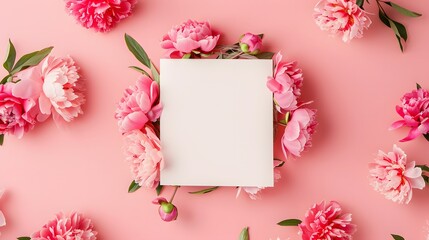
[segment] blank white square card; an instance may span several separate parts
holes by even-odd
[[[178,59],[161,59],[161,77],[160,84],[161,98],[164,108],[161,118],[161,141],[165,162],[165,168],[161,172],[161,185],[198,186],[247,186],[268,187],[273,186],[273,107],[272,94],[266,86],[267,77],[273,74],[272,60]]]

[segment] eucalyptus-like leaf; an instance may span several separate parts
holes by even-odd
[[[391,234],[391,236],[392,236],[394,240],[405,240],[405,238],[399,235]]]
[[[137,183],[134,181],[133,180],[129,187],[128,192],[128,193],[132,193],[136,191],[142,187]]]
[[[274,53],[272,52],[262,52],[255,55],[258,59],[272,59],[274,55]]]
[[[410,17],[418,17],[422,16],[422,14],[409,10],[399,5],[389,1],[385,2],[384,3],[390,6],[395,9],[395,10],[403,15]]]
[[[417,165],[415,166],[422,169],[422,171],[426,171],[429,172],[429,167],[425,165]]]
[[[277,225],[284,226],[298,226],[301,222],[302,224],[302,221],[298,219],[288,219],[277,223]]]
[[[247,227],[243,229],[240,234],[239,239],[240,240],[249,240],[249,228]]]
[[[16,50],[13,44],[9,38],[9,41],[8,52],[6,58],[6,59],[3,65],[4,68],[9,72],[11,72],[12,69],[16,59]]]
[[[404,50],[402,42],[400,37],[396,35],[395,35],[397,40],[400,47],[401,52],[405,51]]]
[[[189,194],[206,194],[211,192],[219,188],[219,186],[215,186],[217,187],[213,187],[197,191],[193,192],[189,192]]]
[[[159,184],[156,189],[156,192],[158,196],[160,195],[163,189],[163,185]]]
[[[423,178],[427,185],[428,184],[429,186],[429,177],[425,175],[422,175]]]
[[[420,84],[418,83],[416,83],[416,86],[417,90],[421,89],[422,88]]]
[[[1,134],[0,137],[0,146],[2,146],[4,142],[4,134]]]
[[[19,237],[16,239],[21,240],[31,240],[31,238],[29,237]]]
[[[45,57],[49,55],[53,48],[54,47],[43,48],[42,50],[33,52],[25,55],[20,58],[15,65],[10,73],[12,75],[16,73],[29,67],[35,66],[36,65],[40,63]]]
[[[390,23],[387,16],[382,10],[383,9],[379,9],[379,18],[386,26],[390,28],[390,26],[391,28]]]
[[[130,51],[136,58],[139,61],[144,65],[149,68],[151,68],[151,63],[149,58],[147,54],[140,44],[133,38],[127,34],[125,34],[125,41],[127,46]]]
[[[356,3],[362,10],[363,8],[364,0],[357,0]]]
[[[8,75],[4,77],[0,82],[0,84],[4,84],[8,82],[11,77],[11,75]]]
[[[151,76],[143,69],[139,67],[135,66],[129,66],[129,68],[130,68],[149,77]]]
[[[159,72],[156,67],[153,63],[154,62],[151,62],[150,69],[152,74],[153,80],[159,84],[160,84],[160,77]]]

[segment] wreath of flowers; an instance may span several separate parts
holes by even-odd
[[[237,43],[230,45],[219,45],[220,34],[214,32],[208,22],[201,22],[189,20],[173,28],[164,36],[161,42],[161,47],[165,49],[167,58],[191,58],[244,59],[274,59],[274,75],[267,77],[267,88],[273,92],[275,111],[275,128],[280,127],[285,128],[281,143],[285,158],[292,157],[300,157],[302,152],[311,146],[312,135],[317,124],[315,117],[316,111],[306,107],[312,102],[303,102],[299,99],[303,82],[303,74],[296,62],[287,62],[282,60],[282,54],[262,51],[262,44],[263,34],[257,35],[250,33],[243,34]],[[159,99],[159,72],[142,47],[134,38],[125,33],[125,41],[132,54],[145,66],[147,70],[137,66],[129,67],[143,74],[135,84],[126,89],[123,96],[118,105],[115,116],[118,122],[119,129],[125,139],[125,150],[126,160],[129,164],[134,179],[129,187],[128,192],[134,192],[141,187],[156,189],[159,196],[163,188],[160,184],[160,172],[168,161],[164,159],[162,151],[162,143],[159,138],[159,122],[163,106]],[[156,198],[153,203],[159,205],[159,214],[164,221],[172,221],[176,219],[178,214],[177,207],[171,203],[179,187],[177,185],[170,201],[162,197]],[[238,187],[237,197],[244,190],[252,199],[256,199],[263,188],[255,187]],[[281,178],[278,168],[284,165],[284,160],[274,159],[275,181]],[[215,190],[220,187],[212,187],[193,192],[191,194],[205,194]]]

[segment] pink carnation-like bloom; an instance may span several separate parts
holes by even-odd
[[[10,82],[0,86],[0,134],[10,134],[16,136],[21,139],[24,133],[32,129],[36,123],[36,118],[39,112],[38,113],[37,105],[34,99],[30,98],[22,98],[14,94],[13,91],[16,86],[15,83]]]
[[[349,213],[342,213],[341,206],[337,202],[333,201],[327,203],[323,201],[319,204],[314,204],[312,208],[306,213],[304,221],[299,225],[300,230],[300,234],[303,240],[317,240],[321,239],[332,240],[351,240],[353,235],[356,231],[356,226],[351,223],[352,219],[352,215]]]
[[[0,209],[0,227],[6,226],[6,220],[4,215],[2,211]],[[0,200],[2,196],[4,192],[4,190],[3,189],[0,189]],[[0,234],[1,236],[1,231]]]
[[[425,186],[425,182],[422,176],[422,169],[415,166],[415,162],[413,161],[407,164],[407,156],[404,151],[395,145],[394,144],[392,152],[384,153],[383,151],[379,151],[374,163],[369,163],[371,184],[375,190],[383,194],[388,199],[401,204],[405,203],[408,204],[412,198],[412,188],[423,189]]]
[[[274,95],[274,99],[276,103],[282,110],[287,111],[296,110],[298,103],[297,99],[301,94],[300,89],[303,84],[303,77],[302,70],[297,67],[297,62],[282,62],[282,56],[280,52],[275,55],[274,62],[275,65],[274,70],[274,77],[268,77],[267,86]]]
[[[338,34],[342,35],[342,39],[344,42],[348,42],[354,38],[361,38],[363,35],[363,30],[369,28],[371,21],[364,11],[356,4],[356,0],[322,0],[318,2],[315,8],[315,16],[316,24],[324,31],[328,31],[333,34]]]
[[[119,128],[122,133],[130,132],[130,131],[143,128],[149,120],[150,121],[155,122],[160,117],[162,110],[162,104],[158,102],[159,92],[159,88],[158,84],[147,76],[144,76],[137,80],[136,85],[132,86],[125,90],[123,98],[119,102],[115,117],[118,121]]]
[[[77,22],[81,24],[84,28],[92,28],[96,31],[101,32],[106,32],[111,30],[117,23],[131,15],[134,6],[137,2],[137,0],[66,0],[66,8],[70,15],[72,15],[76,18]]]
[[[13,91],[14,94],[23,98],[32,98],[37,99],[41,114],[38,118],[39,121],[43,121],[52,114],[54,121],[59,124],[62,121],[69,122],[83,113],[81,106],[85,103],[84,91],[80,79],[79,70],[74,61],[71,57],[59,57],[49,56],[37,66],[24,70],[16,75],[22,81],[19,81]]]
[[[156,188],[160,180],[160,172],[164,167],[163,155],[161,149],[161,144],[159,139],[154,132],[152,128],[148,127],[145,127],[144,131],[138,130],[134,130],[125,134],[125,149],[126,159],[130,166],[134,181],[140,185],[149,188]]]
[[[204,53],[208,53],[212,51],[216,46],[219,39],[220,35],[214,34],[209,23],[207,22],[200,22],[192,20],[189,20],[173,28],[164,36],[161,43],[161,47],[167,50],[166,55],[171,58],[180,58],[184,55],[193,51],[196,51]]]
[[[257,35],[250,33],[246,33],[240,38],[239,43],[241,50],[246,53],[253,54],[258,54],[262,47],[262,38],[258,35]]]
[[[285,128],[284,134],[281,140],[282,144],[282,149],[286,158],[290,154],[299,158],[304,150],[312,145],[312,135],[315,131],[315,128],[317,124],[315,117],[316,113],[315,110],[305,108],[301,108],[303,109],[298,109],[292,112],[292,116]]]
[[[238,187],[238,188],[236,196],[237,199],[242,190],[247,193],[250,199],[255,200],[259,198],[260,198],[260,192],[266,187]],[[278,168],[274,168],[274,181],[276,182],[281,179],[281,173]]]
[[[421,135],[429,133],[429,92],[424,89],[418,89],[404,95],[401,99],[401,105],[396,106],[396,111],[403,119],[393,123],[390,129],[393,130],[405,126],[410,127],[411,129],[407,137],[401,140],[401,142],[408,141],[412,140]]]
[[[93,226],[90,219],[86,218],[82,215],[78,213],[73,213],[69,216],[66,216],[62,213],[57,214],[55,219],[50,221],[39,230],[31,235],[31,240],[96,240],[97,232],[93,230]]]

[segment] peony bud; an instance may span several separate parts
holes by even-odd
[[[262,47],[262,40],[261,36],[252,34],[253,33],[246,33],[240,37],[239,43],[241,50],[245,53],[251,54],[253,55],[258,54]]]
[[[153,204],[161,205],[160,206],[158,210],[160,216],[163,221],[170,222],[176,220],[178,216],[178,210],[176,206],[175,206],[170,202],[169,202],[164,198],[157,198],[152,201]]]

